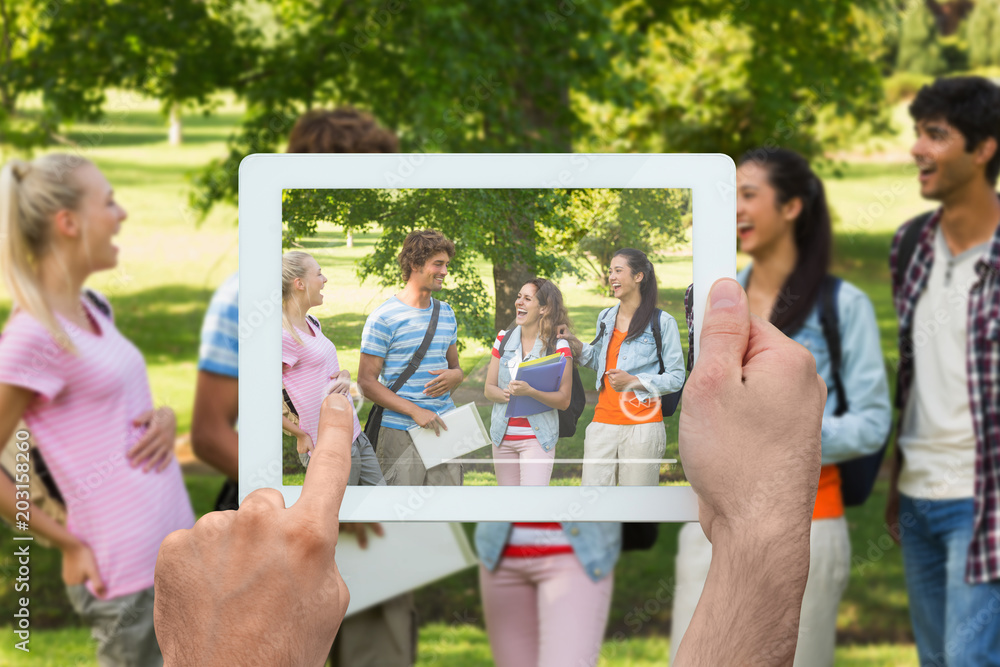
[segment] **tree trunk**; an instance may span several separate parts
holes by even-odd
[[[179,146],[182,142],[182,128],[180,108],[179,103],[173,103],[170,110],[169,120],[168,141],[170,146]]]
[[[539,86],[534,82],[519,81],[514,84],[518,94],[518,103],[525,122],[523,127],[507,128],[508,136],[524,138],[513,149],[518,152],[547,152],[568,153],[573,151],[567,119],[570,115],[568,83],[564,80],[554,81],[550,79]],[[507,327],[514,318],[514,302],[519,291],[526,281],[537,276],[535,268],[513,259],[494,261],[493,273],[495,286],[496,311],[495,325],[498,330]],[[519,249],[530,250],[533,244],[535,220],[521,216],[508,220],[515,242]]]
[[[510,260],[506,262],[494,262],[493,272],[496,304],[495,325],[496,330],[506,329],[514,319],[515,315],[514,303],[521,287],[529,280],[535,277],[534,269],[521,262]],[[522,247],[531,242],[534,231],[534,220],[527,219],[522,216],[509,218],[507,222],[513,232],[515,243]]]
[[[352,232],[347,230],[346,235],[346,247],[348,248],[352,248],[354,247],[353,236]]]

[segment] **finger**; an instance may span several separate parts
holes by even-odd
[[[435,414],[435,419],[441,426],[446,432],[448,429],[445,423],[441,417],[436,415]]]
[[[128,453],[129,461],[132,467],[136,467],[144,461],[148,460],[153,453],[157,450],[158,430],[150,429],[136,444]]]
[[[351,461],[350,453],[353,436],[353,406],[346,397],[339,395],[329,395],[323,402],[320,414],[318,436],[305,477],[300,498],[293,507],[319,518],[326,526],[329,534],[335,537],[339,521],[338,516],[350,471]]]
[[[369,523],[368,526],[376,535],[380,537],[384,536],[384,529],[380,523]]]
[[[701,329],[701,354],[692,371],[692,379],[698,387],[698,381],[708,377],[709,382],[733,385],[742,381],[743,365],[750,333],[750,318],[747,298],[740,284],[731,279],[720,279],[712,286]],[[711,387],[716,390],[723,387]]]
[[[148,410],[137,417],[133,419],[132,424],[136,426],[142,425],[148,423],[151,419],[154,413],[154,410]]]
[[[367,534],[365,528],[365,524],[357,524],[355,531],[360,549],[366,549],[368,544],[368,539]]]
[[[92,566],[88,566],[85,577],[91,581],[94,592],[100,597],[103,597],[106,593],[106,587],[100,576],[95,564]]]

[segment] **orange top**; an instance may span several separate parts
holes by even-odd
[[[841,480],[838,465],[830,464],[822,467],[812,520],[840,518],[844,513],[843,502],[841,492]]]
[[[600,393],[593,420],[598,423],[620,425],[632,425],[658,422],[663,420],[659,400],[643,401],[637,399],[634,392],[630,391],[620,393],[613,389],[606,377]],[[606,370],[617,369],[617,362],[621,346],[628,333],[614,328],[607,351]]]

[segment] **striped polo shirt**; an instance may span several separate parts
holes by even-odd
[[[302,342],[298,344],[287,329],[282,328],[282,383],[290,398],[299,418],[299,427],[311,436],[314,444],[318,442],[318,425],[322,403],[328,394],[327,390],[332,380],[341,371],[335,346],[322,332],[321,327],[315,325],[307,319],[308,332],[295,328]],[[361,432],[358,416],[354,410],[352,440],[356,440]]]
[[[159,545],[171,531],[193,527],[194,517],[177,459],[173,457],[165,470],[144,472],[142,467],[132,467],[126,455],[147,429],[132,422],[154,407],[143,356],[86,297],[80,300],[97,331],[85,330],[57,316],[78,351],[75,355],[58,346],[49,331],[31,315],[19,310],[10,319],[0,338],[0,383],[26,388],[35,394],[23,416],[32,438],[42,453],[67,506],[67,530],[90,547],[107,590],[106,598],[115,598],[151,587]]]
[[[407,306],[394,295],[369,315],[362,332],[361,353],[384,359],[380,380],[384,386],[390,387],[407,366],[425,336],[430,323],[432,308],[420,309]],[[439,318],[432,341],[418,369],[397,392],[399,396],[416,404],[420,407],[440,414],[455,407],[450,395],[432,398],[423,393],[425,384],[437,377],[429,371],[449,369],[446,355],[449,347],[457,343],[457,323],[454,312],[448,304],[440,302]],[[388,409],[383,412],[382,427],[404,430],[416,423],[407,416]]]

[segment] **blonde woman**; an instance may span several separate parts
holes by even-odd
[[[351,377],[349,371],[340,368],[336,347],[322,332],[319,320],[307,313],[312,308],[323,304],[324,298],[322,291],[327,279],[317,261],[310,254],[300,251],[291,251],[284,254],[282,260],[282,309],[283,313],[282,350],[282,378],[283,386],[299,418],[298,425],[283,416],[283,427],[296,438],[298,453],[306,465],[317,440],[320,409],[324,398],[331,393],[350,394]],[[354,428],[350,485],[386,485],[372,446],[362,430],[356,412],[353,416]]]
[[[119,249],[112,242],[126,216],[105,176],[89,160],[55,153],[29,162],[13,160],[0,169],[0,267],[14,306],[0,338],[0,447],[8,441],[23,415],[31,439],[43,454],[68,508],[65,528],[32,505],[30,512],[30,529],[49,539],[62,553],[62,574],[72,606],[92,626],[100,665],[162,665],[162,660],[153,629],[153,575],[159,546],[166,534],[193,526],[194,517],[173,448],[177,421],[169,407],[154,408],[144,361],[139,350],[116,330],[107,301],[82,286],[93,273],[116,267]],[[12,519],[25,493],[5,476],[0,476],[0,512]]]

